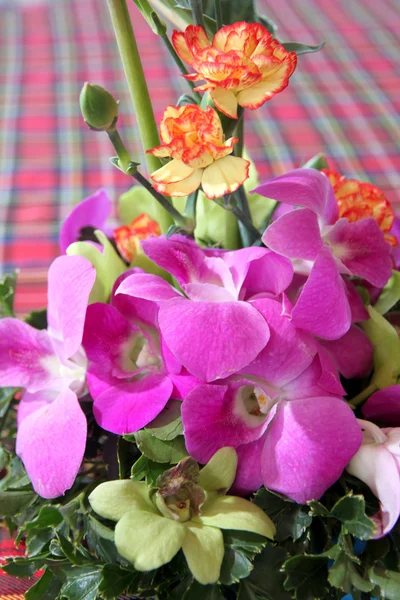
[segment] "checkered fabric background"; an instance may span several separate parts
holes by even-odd
[[[108,158],[113,152],[106,136],[89,131],[82,122],[78,102],[80,87],[87,80],[104,86],[120,99],[121,129],[133,156],[142,159],[135,122],[109,18],[105,0],[23,0],[0,0],[0,269],[5,272],[20,269],[16,308],[21,315],[46,304],[46,270],[58,251],[58,234],[60,223],[72,205],[100,187],[105,187],[115,200],[129,187],[130,181],[109,164]],[[247,123],[246,144],[264,179],[300,165],[320,150],[330,157],[332,167],[349,176],[371,181],[383,190],[392,202],[400,201],[399,113],[400,99],[400,79],[396,73],[399,63],[400,12],[398,0],[262,0],[262,11],[279,25],[279,39],[315,44],[326,39],[327,45],[321,53],[302,56],[288,89],[251,115],[251,124]],[[134,25],[157,118],[187,88],[161,42],[150,30],[130,2]],[[0,599],[11,600],[22,598],[21,581],[0,575]],[[0,535],[0,556],[13,553],[13,543]],[[24,590],[30,584],[23,579]]]
[[[46,270],[58,251],[58,234],[60,223],[71,205],[101,187],[106,187],[115,201],[131,182],[109,164],[108,157],[114,153],[105,135],[89,131],[82,122],[78,104],[79,90],[86,80],[103,85],[121,100],[121,127],[133,156],[141,157],[135,122],[109,18],[105,0],[30,0],[34,5],[8,0],[0,0],[0,264],[3,271],[21,269],[16,306],[21,314],[46,303]],[[399,61],[400,12],[398,0],[262,0],[262,11],[279,25],[279,38],[314,44],[326,39],[327,45],[321,53],[300,56],[298,67],[287,89],[251,115],[251,127],[247,126],[246,143],[264,179],[298,166],[317,152],[324,151],[332,160],[332,165],[345,174],[373,182],[385,191],[391,201],[399,200],[400,162],[399,154],[400,126],[398,115],[400,100],[400,78],[395,76]],[[130,1],[133,20],[156,114],[160,117],[165,106],[188,89],[162,43],[150,30]]]

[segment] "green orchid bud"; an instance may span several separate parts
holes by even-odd
[[[83,87],[80,94],[80,106],[82,115],[89,128],[96,131],[109,131],[114,129],[118,118],[118,103],[110,93],[100,86],[86,82]]]

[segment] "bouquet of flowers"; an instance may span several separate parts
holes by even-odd
[[[119,199],[119,225],[111,226],[111,198],[101,189],[75,207],[61,226],[61,254],[49,267],[47,309],[19,320],[13,314],[14,274],[0,283],[0,424],[3,442],[0,451],[0,514],[18,544],[25,539],[26,555],[6,563],[3,570],[20,578],[40,572],[41,578],[26,594],[27,600],[89,600],[133,597],[166,600],[296,600],[355,598],[400,598],[400,530],[396,525],[400,512],[400,312],[400,225],[383,193],[372,185],[333,171],[321,154],[302,167],[261,184],[244,144],[245,116],[286,89],[301,54],[322,48],[277,41],[274,25],[255,11],[252,3],[191,0],[134,0],[148,23],[164,41],[191,89],[175,105],[166,107],[158,133],[125,0],[107,0],[146,155],[148,177],[133,158],[118,131],[118,102],[102,87],[85,83],[79,100],[88,128],[108,135],[117,155],[110,161],[137,184]],[[169,18],[176,27],[171,37],[162,18]]]

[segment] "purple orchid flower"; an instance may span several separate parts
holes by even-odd
[[[169,271],[177,280],[185,295],[183,295],[159,277],[149,275],[138,276],[134,275],[125,279],[117,290],[117,294],[127,294],[133,297],[158,302],[160,307],[158,317],[161,334],[172,354],[192,375],[203,381],[214,381],[236,372],[254,359],[267,343],[269,338],[268,324],[258,310],[247,300],[249,295],[268,294],[275,296],[283,292],[290,283],[293,273],[291,262],[264,248],[253,247],[230,252],[208,255],[192,241],[182,236],[176,235],[171,238],[151,238],[142,242],[145,253],[160,267]]]
[[[383,424],[398,427],[400,426],[400,385],[395,385],[389,386],[374,393],[370,396],[362,408],[362,412],[365,418],[383,423]]]
[[[20,402],[18,417],[17,452],[23,462],[36,492],[44,498],[53,498],[61,495],[72,486],[82,460],[86,443],[87,431],[86,419],[77,399],[85,390],[87,359],[81,344],[88,298],[96,277],[94,267],[84,258],[63,256],[56,259],[50,267],[48,277],[48,329],[40,331],[17,319],[5,318],[0,321],[0,386],[13,386],[22,387],[26,390]]]
[[[292,317],[296,325],[305,328],[324,339],[338,339],[350,328],[350,315],[342,278],[339,273],[356,276],[364,279],[375,286],[383,287],[391,276],[391,249],[374,218],[366,218],[351,223],[345,218],[339,218],[338,208],[333,189],[326,175],[314,169],[301,168],[290,172],[258,186],[254,191],[260,194],[293,207],[282,214],[268,227],[263,236],[264,243],[275,252],[294,261],[295,269],[310,275],[292,312]],[[329,310],[330,319],[326,320],[327,302],[315,302],[316,293],[319,295],[324,288],[324,299],[331,299]],[[321,288],[322,276],[330,281],[327,287]],[[346,310],[347,318],[343,320],[343,310]]]
[[[236,492],[245,494],[256,490],[262,485],[282,493],[300,503],[319,497],[335,482],[361,444],[361,430],[351,410],[342,398],[344,391],[335,370],[326,370],[327,364],[316,352],[317,346],[313,338],[295,327],[289,318],[283,313],[281,304],[274,299],[262,298],[253,302],[269,323],[271,337],[267,345],[252,363],[242,369],[241,374],[218,383],[200,385],[188,394],[182,405],[182,415],[187,449],[199,462],[206,462],[221,446],[234,446],[240,459],[234,487]]]
[[[110,229],[106,226],[106,222],[110,216],[112,208],[112,202],[105,189],[100,189],[75,206],[63,222],[60,233],[60,245],[62,253],[65,254],[69,245],[81,239],[82,233],[89,228],[94,230],[97,229],[104,231],[108,235],[112,234]]]
[[[89,390],[94,401],[93,409],[96,420],[105,430],[121,435],[137,431],[153,420],[164,408],[171,397],[180,400],[199,383],[194,377],[189,374],[173,356],[161,337],[158,326],[158,303],[121,294],[112,294],[111,305],[96,303],[88,306],[83,339],[83,344],[90,362],[87,378]],[[128,277],[140,285],[152,277],[139,269],[133,269],[123,274],[117,281],[113,289],[118,289]]]

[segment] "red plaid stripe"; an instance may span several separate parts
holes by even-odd
[[[0,569],[0,600],[23,600],[25,592],[37,581],[37,577],[33,577],[24,579],[20,579],[9,575]],[[5,558],[9,558],[24,555],[24,547],[22,543],[18,549],[17,549],[14,542],[9,536],[5,528],[0,525],[0,565],[6,563]]]

